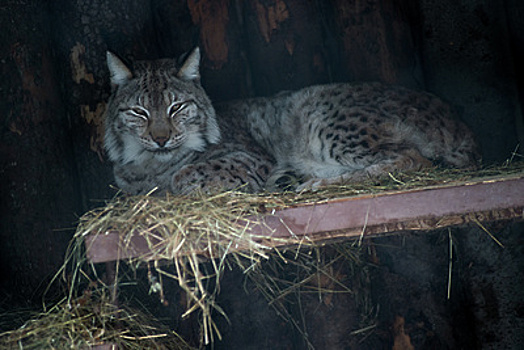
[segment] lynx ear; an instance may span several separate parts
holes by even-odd
[[[183,80],[188,80],[186,81],[195,80],[199,81],[200,77],[199,68],[201,55],[200,54],[200,50],[197,46],[188,56],[185,60],[182,66],[178,72],[177,77]]]
[[[111,52],[107,51],[106,54],[107,64],[110,74],[110,80],[113,87],[121,85],[132,78],[133,75],[128,67],[123,63],[121,59]]]

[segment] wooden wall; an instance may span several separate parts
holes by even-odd
[[[385,0],[346,1],[342,0],[150,0],[84,0],[24,1],[6,0],[0,7],[1,110],[0,167],[1,222],[0,243],[1,287],[8,291],[16,290],[19,299],[38,300],[41,288],[61,263],[71,233],[76,217],[115,193],[109,186],[112,182],[111,168],[102,149],[103,113],[109,92],[108,73],[105,64],[105,51],[109,49],[130,60],[175,57],[199,44],[203,52],[202,72],[204,85],[214,101],[257,95],[268,95],[284,89],[296,89],[307,85],[339,81],[376,80],[430,90],[451,102],[478,136],[487,162],[501,161],[509,157],[519,141],[524,142],[522,120],[524,43],[523,1]]]

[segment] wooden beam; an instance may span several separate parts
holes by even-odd
[[[492,180],[452,186],[420,189],[361,196],[330,201],[325,203],[289,208],[264,218],[264,224],[253,227],[252,232],[258,235],[276,237],[289,237],[291,232],[298,237],[302,237],[312,241],[317,241],[331,238],[359,236],[363,234],[367,236],[409,230],[430,230],[450,226],[456,226],[478,221],[481,222],[523,218],[524,198],[524,177],[514,179]]]
[[[262,238],[260,240],[267,244],[276,245],[269,238],[293,238],[297,241],[314,242],[361,237],[373,237],[378,235],[410,230],[429,230],[472,223],[507,220],[524,220],[524,175],[519,177],[482,180],[455,185],[365,195],[296,206],[278,211],[270,215],[245,218],[251,221],[251,233]],[[148,243],[144,237],[137,235],[130,238],[124,243],[118,232],[111,232],[105,235],[86,236],[87,258],[94,263],[139,257],[150,253],[148,246],[152,243],[162,245],[161,241]]]

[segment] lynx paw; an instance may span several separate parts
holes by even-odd
[[[313,178],[306,181],[297,186],[296,185],[295,191],[297,192],[301,192],[309,190],[312,191],[317,191],[322,187],[335,184],[342,182],[342,180],[339,176],[335,178]]]
[[[300,182],[300,177],[296,173],[291,170],[280,170],[282,171],[277,171],[272,174],[268,179],[265,185],[266,190],[273,192],[279,191],[292,190],[296,189],[296,188]]]

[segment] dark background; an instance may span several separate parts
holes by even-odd
[[[103,111],[110,90],[104,52],[109,49],[129,60],[174,57],[199,45],[203,53],[202,74],[204,86],[214,101],[258,95],[268,95],[284,89],[295,89],[313,84],[338,81],[377,80],[431,91],[451,103],[478,137],[486,164],[505,161],[524,139],[522,104],[524,97],[524,2],[517,0],[494,1],[418,0],[387,1],[301,0],[248,1],[232,0],[145,1],[81,0],[4,0],[0,6],[1,127],[0,150],[0,183],[1,213],[0,244],[0,310],[39,303],[44,289],[61,264],[78,216],[113,195],[111,167],[102,149]],[[495,229],[507,246],[500,249],[478,229],[458,230],[457,290],[452,303],[445,300],[440,282],[447,280],[447,242],[438,238],[442,233],[376,240],[382,263],[375,274],[375,290],[391,291],[389,298],[398,297],[398,305],[388,298],[380,316],[389,321],[400,313],[415,325],[425,313],[439,314],[440,323],[423,316],[445,348],[486,348],[523,343],[524,303],[522,225],[509,225]],[[393,292],[411,286],[401,297]],[[469,332],[466,340],[459,332],[465,329]],[[431,302],[416,297],[428,294]],[[387,297],[377,293],[377,302]],[[410,256],[416,261],[411,264],[405,262]],[[252,317],[262,319],[258,310]]]

